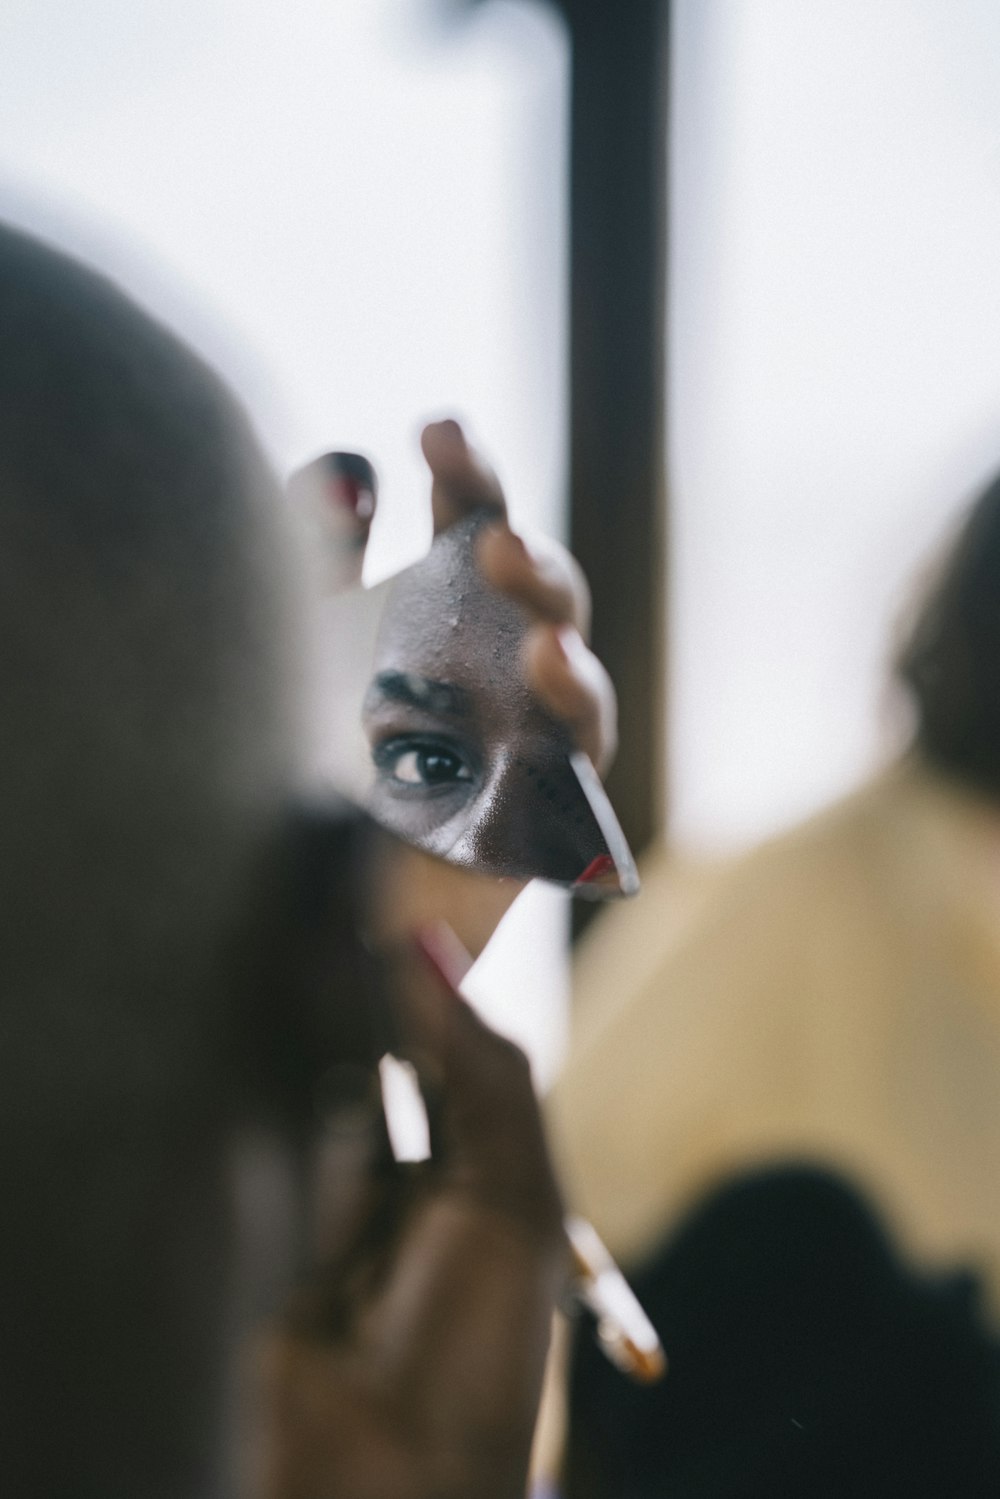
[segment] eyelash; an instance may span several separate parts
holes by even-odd
[[[415,790],[450,788],[471,783],[474,779],[474,771],[466,755],[450,741],[439,737],[407,735],[390,738],[372,747],[372,760],[377,770],[387,774],[399,786]],[[458,763],[459,773],[437,780],[420,773],[413,779],[402,778],[398,773],[401,761],[410,754],[414,757],[415,767],[421,755],[435,755]]]

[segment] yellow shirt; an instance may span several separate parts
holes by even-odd
[[[676,873],[664,854],[652,859],[639,901],[606,915],[577,959],[578,1026],[569,1062],[549,1101],[550,1120],[572,1207],[590,1217],[614,1253],[627,1263],[640,1257],[706,1188],[735,1169],[774,1159],[809,1159],[844,1170],[869,1191],[907,1247],[927,1259],[978,1264],[987,1274],[1000,1309],[1000,810],[906,760],[842,803],[695,886]]]

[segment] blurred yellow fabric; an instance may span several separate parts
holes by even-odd
[[[718,871],[691,873],[660,853],[648,860],[640,899],[606,914],[580,950],[576,965],[577,1029],[567,1066],[549,1101],[549,1117],[572,1208],[590,1217],[617,1258],[634,1264],[705,1190],[737,1168],[775,1159],[808,1159],[840,1169],[869,1191],[907,1247],[929,1262],[963,1260],[987,1271],[995,1309],[1000,1308],[1000,809],[906,759],[843,802]]]

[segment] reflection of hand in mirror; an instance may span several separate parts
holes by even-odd
[[[385,604],[362,716],[376,774],[368,803],[378,820],[404,837],[459,864],[521,881],[537,874],[567,884],[587,882],[613,862],[569,756],[579,744],[606,763],[614,737],[614,697],[606,674],[587,650],[578,627],[586,624],[587,587],[569,556],[552,542],[531,553],[507,526],[503,495],[495,478],[468,446],[456,422],[439,422],[424,429],[423,449],[431,470],[435,540],[428,557],[395,580]]]
[[[554,1303],[566,1285],[569,1267],[558,1194],[526,1057],[483,1024],[457,993],[446,991],[412,945],[391,959],[387,968],[401,1040],[416,1064],[433,1119],[431,1160],[417,1167],[395,1162],[379,1094],[359,1068],[334,1069],[322,1098],[324,1128],[310,1155],[310,1267],[282,1320],[259,1349],[263,1419],[257,1429],[265,1475],[259,1499],[510,1499],[524,1492]]]
[[[491,585],[521,605],[531,621],[521,654],[527,682],[543,705],[567,725],[576,746],[585,752],[602,774],[607,771],[616,749],[616,700],[610,677],[586,644],[590,611],[589,589],[581,569],[566,549],[550,539],[533,542],[530,550],[508,526],[504,496],[497,479],[468,446],[457,423],[445,420],[425,427],[421,444],[432,474],[432,505],[435,535],[474,512],[486,512],[495,522],[477,539],[476,556],[483,575]]]
[[[350,656],[347,673],[355,687],[326,692],[327,702],[340,704],[324,735],[328,749],[358,732],[344,726],[344,703],[356,702],[366,742],[323,755],[324,776],[361,797],[383,825],[429,852],[518,883],[539,875],[596,895],[623,893],[636,886],[630,857],[591,763],[605,769],[615,748],[615,701],[609,678],[585,644],[590,598],[581,572],[564,548],[548,541],[527,546],[510,530],[502,488],[452,420],[425,427],[421,444],[430,469],[434,541],[428,556],[386,584],[330,602],[327,651],[332,662]],[[331,592],[343,587],[360,572],[361,552],[331,474],[367,463],[353,455],[330,454],[301,471],[291,487],[323,524],[322,539]]]

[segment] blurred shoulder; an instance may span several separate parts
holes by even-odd
[[[659,1012],[668,1001],[675,1020],[686,1007],[700,1008],[706,996],[725,995],[726,1010],[751,1010],[762,992],[795,994],[795,972],[822,931],[870,924],[876,911],[878,890],[889,873],[899,843],[894,831],[906,817],[910,801],[923,794],[920,773],[901,763],[879,773],[850,794],[744,852],[728,858],[700,859],[659,846],[641,862],[642,888],[637,900],[605,910],[580,945],[574,960],[575,1026],[581,1042],[595,1026],[601,1031],[628,1010],[646,1026],[653,1016],[637,1017],[634,1009]]]
[[[705,906],[703,919],[753,923],[772,909],[802,912],[806,928],[812,928],[844,907],[868,901],[881,882],[893,857],[898,830],[913,814],[913,807],[925,793],[926,773],[908,761],[898,761],[874,774],[857,788],[785,830],[780,831],[729,863],[714,888],[712,901]]]

